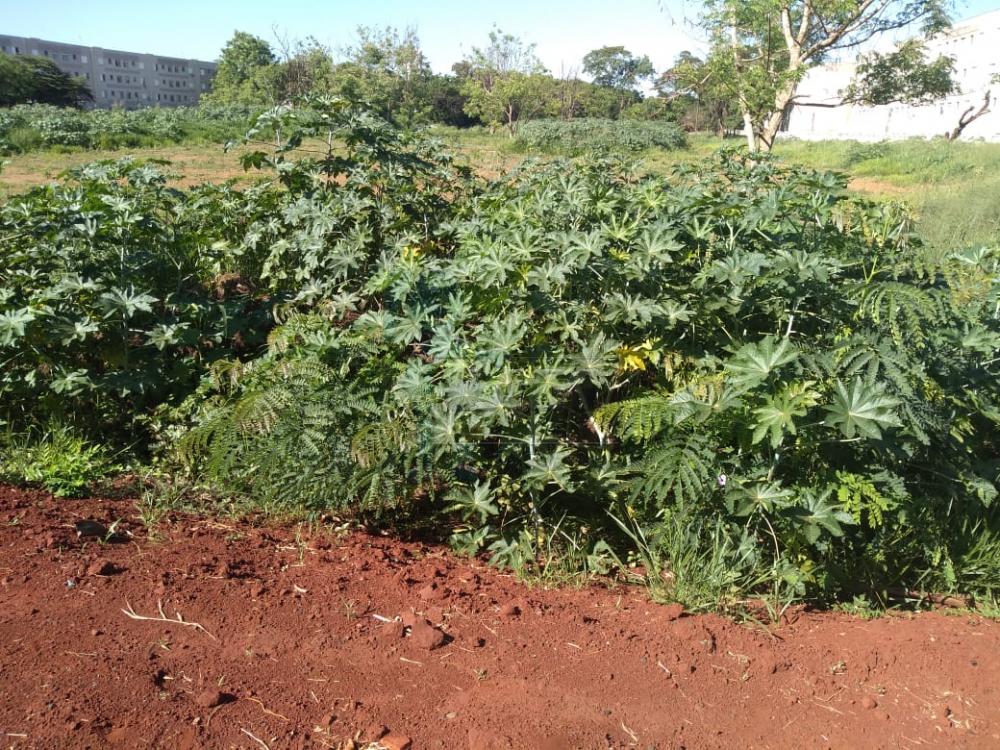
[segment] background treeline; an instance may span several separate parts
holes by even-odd
[[[222,51],[218,73],[208,100],[216,103],[275,104],[306,94],[332,94],[363,102],[380,115],[398,124],[438,123],[457,126],[483,125],[515,132],[521,121],[547,118],[570,119],[583,118],[656,120],[676,121],[688,129],[721,129],[735,125],[729,108],[714,100],[710,92],[679,91],[676,86],[680,72],[691,78],[691,69],[703,63],[687,51],[678,56],[677,66],[658,75],[647,56],[637,56],[622,46],[606,46],[587,53],[580,68],[555,77],[537,58],[534,45],[495,28],[489,33],[486,45],[474,48],[446,74],[433,73],[414,30],[359,28],[356,43],[335,53],[313,39],[281,46],[277,53],[267,41],[238,30]]]
[[[135,110],[109,109],[83,110],[46,104],[21,104],[0,111],[0,153],[22,153],[41,148],[115,149],[125,147],[155,146],[174,143],[223,142],[240,136],[256,113],[256,108],[243,105],[218,105],[204,104],[198,107],[150,108]]]
[[[674,122],[686,130],[723,130],[737,126],[730,107],[714,98],[707,85],[698,91],[676,85],[682,72],[686,81],[697,76],[700,59],[684,51],[673,68],[658,74],[647,57],[636,55],[620,45],[591,50],[582,60],[581,68],[556,77],[542,65],[532,44],[493,28],[484,47],[475,47],[445,75],[433,72],[414,30],[359,28],[355,44],[334,52],[313,39],[273,44],[238,30],[222,49],[213,89],[202,98],[201,113],[188,111],[175,115],[120,115],[109,121],[106,115],[79,116],[50,109],[24,109],[0,114],[0,148],[8,153],[53,146],[100,147],[132,146],[200,139],[217,124],[227,122],[216,135],[225,139],[245,129],[247,115],[305,95],[336,95],[358,103],[403,128],[434,123],[458,127],[483,126],[515,135],[522,121],[544,119],[567,121],[581,119]],[[25,58],[0,55],[0,107],[34,103],[70,108],[86,106],[93,99],[84,82],[62,73],[48,58]]]

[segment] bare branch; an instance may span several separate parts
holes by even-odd
[[[986,90],[984,97],[983,102],[978,111],[974,111],[976,106],[971,106],[964,111],[960,117],[958,125],[946,136],[949,141],[957,140],[966,127],[979,118],[990,112],[991,90]]]

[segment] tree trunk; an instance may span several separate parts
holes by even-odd
[[[743,128],[750,153],[757,153],[759,149],[759,145],[752,117],[749,111],[744,109],[743,114],[744,128]]]
[[[789,71],[791,75],[788,81],[777,92],[775,97],[774,108],[762,125],[759,139],[762,150],[769,153],[779,132],[787,110],[795,94],[797,83],[794,73],[799,67],[798,50],[792,46],[794,42],[789,41],[789,53],[791,60]]]

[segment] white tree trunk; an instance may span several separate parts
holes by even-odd
[[[759,148],[758,142],[752,116],[745,108],[742,113],[744,124],[744,133],[747,140],[748,148],[751,153],[756,153]]]

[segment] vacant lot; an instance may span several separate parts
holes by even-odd
[[[285,528],[176,514],[151,529],[140,524],[132,500],[54,500],[45,494],[0,488],[0,660],[3,664],[0,728],[5,747],[347,748],[386,736],[383,747],[444,748],[524,748],[939,747],[992,748],[1000,744],[1000,625],[965,614],[934,613],[866,620],[836,614],[793,611],[778,625],[679,614],[677,608],[650,605],[644,591],[604,585],[556,590],[529,588],[475,560],[457,558],[441,548],[316,525]],[[107,542],[75,532],[83,520],[114,526]]]

